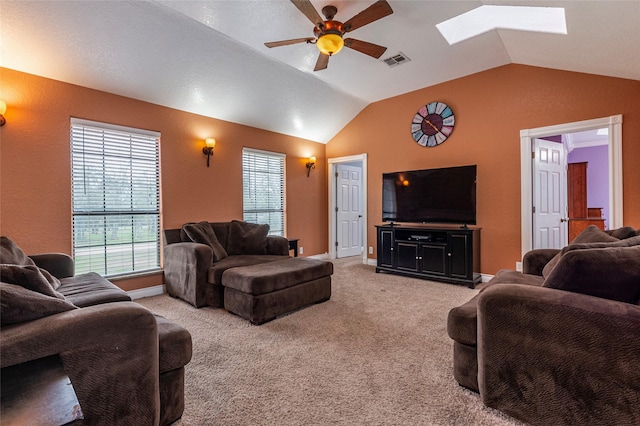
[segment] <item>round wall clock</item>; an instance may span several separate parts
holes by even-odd
[[[432,147],[443,143],[452,133],[455,123],[454,114],[450,107],[441,102],[431,102],[421,108],[415,115],[411,124],[411,130],[413,139],[421,146]]]

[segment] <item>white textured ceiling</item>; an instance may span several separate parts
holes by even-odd
[[[221,1],[0,1],[1,66],[203,115],[326,143],[369,103],[509,63],[515,63],[640,80],[640,0],[610,1],[419,1],[389,0],[394,14],[349,33],[350,37],[389,47],[379,61],[347,48],[331,58],[327,70],[312,72],[318,53],[314,45],[300,44],[267,49],[264,42],[312,36],[313,25],[291,2],[283,0]],[[434,25],[484,4],[565,7],[568,34],[564,35],[505,30],[494,30],[450,47]],[[345,21],[370,5],[374,1],[311,0],[318,11],[328,3],[337,6],[336,20]],[[403,52],[412,61],[390,68],[381,59]]]

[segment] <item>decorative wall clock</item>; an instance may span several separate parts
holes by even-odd
[[[455,119],[454,114],[450,107],[441,102],[431,102],[421,108],[415,115],[411,124],[411,130],[413,139],[421,146],[432,147],[443,143],[452,133],[455,123]]]

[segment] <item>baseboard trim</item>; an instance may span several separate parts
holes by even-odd
[[[307,258],[322,260],[330,260],[329,255],[326,251],[325,253],[315,255],[307,256]]]
[[[133,300],[148,297],[164,294],[165,293],[165,289],[164,285],[159,285],[150,287],[128,291],[127,293]]]
[[[494,277],[493,275],[485,274],[481,274],[481,282],[487,282]]]

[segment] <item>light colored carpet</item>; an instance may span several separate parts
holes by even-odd
[[[459,386],[452,376],[452,342],[446,332],[447,311],[471,299],[478,291],[462,286],[376,273],[374,267],[361,264],[360,257],[336,260],[331,300],[295,312],[259,326],[252,325],[247,321],[222,309],[206,308],[196,309],[182,301],[163,295],[138,300],[141,304],[187,328],[193,337],[193,359],[186,367],[186,408],[179,425],[515,425],[521,424],[495,410],[484,407],[478,395]]]

